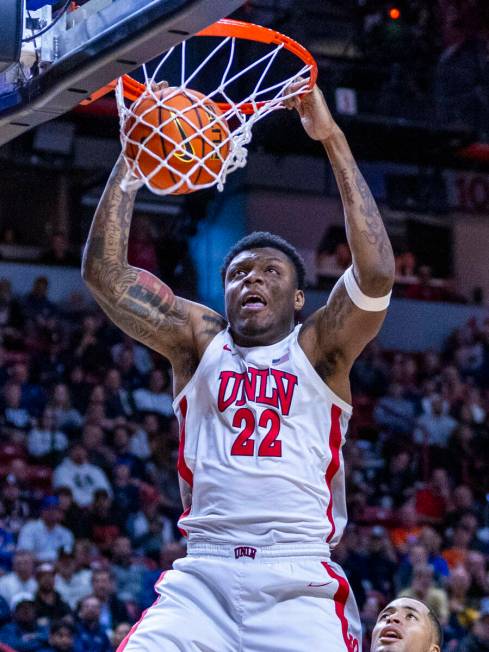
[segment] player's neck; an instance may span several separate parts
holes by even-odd
[[[285,339],[294,329],[294,323],[289,326],[279,331],[260,333],[238,333],[230,326],[230,332],[234,342],[237,346],[246,347],[271,346]]]

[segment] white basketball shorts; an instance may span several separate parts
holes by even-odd
[[[174,563],[174,569],[162,574],[155,587],[159,597],[135,625],[119,647],[119,652],[361,652],[361,625],[355,600],[345,575],[339,566],[330,561],[328,547],[319,545],[276,545],[262,548],[205,544],[189,545],[188,555]]]

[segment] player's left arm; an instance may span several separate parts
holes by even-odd
[[[308,94],[291,102],[298,111],[308,136],[321,142],[332,166],[340,192],[344,211],[347,238],[352,253],[353,267],[343,275],[335,286],[326,305],[308,318],[300,332],[300,342],[307,355],[322,377],[330,383],[334,379],[339,395],[349,397],[348,374],[354,361],[369,341],[376,336],[384,320],[389,297],[394,282],[395,264],[392,248],[377,205],[354,159],[344,134],[333,119],[322,93],[317,86]]]

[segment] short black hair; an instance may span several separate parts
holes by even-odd
[[[434,632],[435,636],[435,644],[439,646],[441,650],[443,646],[443,630],[441,624],[437,615],[431,607],[425,603],[424,603],[428,610],[428,616],[431,622],[432,628]]]
[[[298,290],[304,289],[305,281],[305,265],[303,260],[296,248],[283,238],[268,232],[256,231],[239,240],[228,252],[223,261],[221,268],[221,273],[223,284],[224,282],[226,273],[230,263],[238,254],[246,250],[269,247],[279,250],[285,254],[290,260],[294,266],[296,273]]]

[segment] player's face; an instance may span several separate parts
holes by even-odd
[[[294,313],[303,306],[304,300],[303,292],[297,289],[297,279],[294,265],[284,253],[271,247],[244,250],[233,259],[227,269],[225,281],[225,299],[227,316],[236,342],[244,346],[251,346],[275,343],[287,335],[294,327]]]
[[[432,624],[428,614],[428,609],[424,604],[409,598],[403,598],[392,601],[379,615],[372,636],[371,652],[440,652],[439,646],[434,644],[433,640],[434,636]]]

